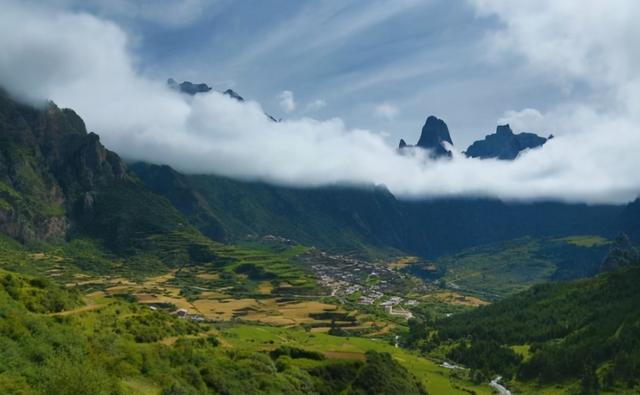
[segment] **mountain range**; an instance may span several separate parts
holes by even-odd
[[[12,359],[11,380],[0,374],[0,389],[22,389],[42,385],[59,393],[99,393],[86,388],[138,388],[147,382],[129,382],[130,378],[153,378],[166,393],[241,392],[364,393],[375,387],[382,393],[424,393],[423,383],[434,393],[471,393],[499,373],[520,393],[537,393],[529,385],[565,385],[596,390],[601,386],[618,391],[621,383],[633,387],[639,370],[637,292],[640,228],[640,199],[625,205],[593,205],[552,202],[508,202],[488,198],[400,199],[383,186],[295,188],[209,175],[182,174],[169,166],[125,161],[103,146],[98,135],[88,131],[80,115],[49,102],[42,109],[19,103],[0,90],[0,310],[4,360]],[[322,275],[356,273],[362,265],[392,260],[396,268],[367,265],[364,290],[384,283],[377,270],[406,282],[392,292],[420,300],[406,320],[358,302],[358,292],[341,302],[347,313],[308,298],[318,289],[305,270],[339,261]],[[254,299],[285,309],[292,305],[323,308],[306,327],[281,329],[271,326],[207,327],[179,318],[176,303],[217,307],[240,303],[231,317],[236,324],[259,304],[241,304]],[[513,161],[523,149],[539,149],[548,140],[529,133],[514,134],[508,126],[499,126],[497,132],[470,146],[466,155]],[[447,160],[453,140],[444,120],[429,116],[416,147]],[[354,321],[370,316],[393,323],[394,332],[384,333],[375,324],[365,324],[386,340],[362,338],[335,323],[338,318],[360,330]],[[386,353],[319,353],[346,333],[335,344],[360,344],[358,350],[375,348]],[[434,365],[432,358],[469,367],[457,376],[443,374],[451,365]],[[430,274],[446,271],[437,281],[422,283],[410,275],[417,270]],[[244,349],[218,350],[218,337],[241,344]],[[177,85],[187,95],[210,91],[196,84]],[[466,293],[459,288],[468,284],[494,288]],[[133,301],[163,297],[149,309]],[[22,273],[44,273],[65,286]],[[314,325],[330,325],[328,334],[314,334]],[[472,311],[466,304],[498,302]],[[261,319],[272,320],[284,313],[278,309]],[[288,343],[294,341],[318,352],[294,348]],[[430,355],[426,360],[399,346]],[[103,381],[84,380],[95,371]],[[42,357],[56,369],[33,362]],[[358,360],[341,363],[338,359],[357,355]],[[117,293],[138,286],[142,293]],[[555,280],[552,284],[537,285],[541,279]],[[236,91],[223,93],[242,101]],[[91,304],[84,306],[79,289]],[[435,302],[436,296],[453,302]],[[171,362],[163,364],[169,351]]]
[[[96,134],[87,132],[83,121],[72,110],[60,109],[51,103],[44,111],[19,104],[2,94],[2,146],[0,161],[2,231],[21,240],[63,238],[78,232],[85,232],[100,237],[115,247],[131,237],[131,232],[152,232],[172,229],[188,223],[216,241],[233,241],[273,234],[329,249],[351,251],[357,254],[366,254],[388,249],[429,257],[456,252],[468,247],[525,236],[558,236],[578,234],[593,234],[611,237],[624,230],[633,238],[638,236],[637,216],[626,214],[637,209],[637,201],[627,206],[571,204],[552,202],[505,202],[495,199],[463,198],[409,200],[398,199],[383,186],[351,187],[292,188],[257,182],[240,181],[213,175],[185,175],[165,166],[137,163],[127,165],[114,153],[104,148]],[[439,133],[450,141],[444,122],[430,116],[422,131]],[[95,223],[104,223],[105,229],[96,228]],[[115,208],[125,211],[115,215]]]
[[[553,134],[547,138],[541,137],[534,133],[514,133],[508,124],[497,126],[495,133],[487,135],[483,140],[476,141],[465,150],[464,154],[468,157],[484,159],[493,158],[503,160],[513,160],[524,150],[540,147],[553,138]],[[408,148],[417,147],[428,151],[433,158],[446,157],[451,157],[450,148],[453,144],[448,127],[444,121],[434,116],[429,116],[422,129],[420,137],[416,145],[408,145],[404,139],[400,140],[398,147],[400,151]]]

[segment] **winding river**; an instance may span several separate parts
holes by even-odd
[[[510,391],[505,387],[499,383],[502,378],[502,376],[498,376],[490,382],[489,385],[493,388],[501,395],[512,395],[511,391]]]

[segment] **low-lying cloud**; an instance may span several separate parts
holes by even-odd
[[[189,97],[168,89],[164,82],[149,79],[137,71],[134,55],[128,52],[128,37],[117,25],[90,15],[32,7],[10,1],[3,1],[0,19],[0,84],[20,99],[37,103],[50,98],[61,106],[73,108],[85,119],[89,129],[100,134],[105,144],[126,158],[168,164],[183,172],[218,174],[245,179],[256,179],[296,186],[315,186],[335,184],[383,184],[399,197],[461,196],[465,195],[498,197],[504,199],[549,199],[590,202],[624,202],[635,198],[640,192],[638,116],[632,110],[638,101],[638,83],[637,50],[631,48],[638,31],[632,20],[640,15],[637,9],[600,13],[597,26],[606,26],[632,36],[618,37],[612,33],[607,37],[616,42],[613,48],[603,46],[602,37],[580,38],[577,56],[565,70],[561,64],[551,65],[540,57],[553,57],[565,48],[548,43],[541,49],[533,38],[538,34],[546,40],[566,40],[574,35],[597,35],[586,31],[590,19],[563,26],[564,20],[523,7],[522,12],[505,2],[504,10],[486,1],[473,1],[482,16],[492,15],[505,23],[500,33],[509,40],[490,37],[487,43],[498,51],[515,53],[536,68],[557,76],[562,69],[562,79],[590,84],[594,95],[583,102],[573,102],[546,114],[534,109],[506,112],[504,117],[520,122],[519,127],[546,125],[558,135],[541,149],[526,151],[514,162],[470,159],[456,152],[451,160],[431,160],[419,150],[401,156],[378,132],[348,128],[339,118],[322,121],[305,118],[272,122],[266,118],[260,104],[250,101],[242,103],[216,92]],[[599,91],[615,104],[603,107],[597,95]],[[576,9],[581,12],[597,3],[576,2]],[[590,66],[591,56],[607,57],[599,64]],[[589,67],[601,72],[603,77],[592,79]],[[546,12],[564,12],[550,6]],[[527,25],[512,24],[513,19]],[[610,70],[606,59],[611,59]]]

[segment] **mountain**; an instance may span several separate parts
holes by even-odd
[[[640,264],[632,265],[588,279],[571,282],[539,285],[496,303],[433,323],[438,344],[446,345],[449,357],[474,369],[482,370],[486,374],[513,375],[525,382],[537,381],[542,384],[561,383],[567,385],[572,382],[585,393],[596,393],[591,386],[588,392],[584,392],[584,385],[599,386],[614,393],[623,392],[625,387],[635,385],[640,374],[640,311],[637,307],[640,302]],[[527,350],[517,356],[514,350]]]
[[[166,197],[204,233],[218,240],[236,241],[245,239],[247,235],[260,236],[274,234],[326,249],[348,251],[365,255],[376,250],[394,249],[430,258],[459,251],[469,247],[527,236],[567,236],[579,234],[590,234],[612,237],[619,231],[614,225],[625,206],[569,204],[551,202],[509,203],[492,199],[454,198],[444,199],[400,200],[383,187],[349,187],[291,188],[259,182],[248,182],[210,175],[184,175],[168,167],[139,163],[130,165],[130,169],[154,192]]]
[[[82,119],[72,110],[58,108],[53,102],[39,109],[13,101],[4,91],[0,93],[0,233],[25,243],[39,242],[60,243],[76,240],[90,240],[93,250],[83,259],[86,265],[95,265],[94,258],[106,253],[126,259],[128,265],[147,271],[156,269],[162,265],[184,264],[209,253],[202,235],[188,223],[187,219],[163,197],[154,193],[128,171],[127,167],[117,154],[104,148],[96,134],[88,132]],[[99,260],[100,264],[111,265],[110,260]],[[176,254],[182,254],[180,262],[175,260]],[[170,244],[173,250],[168,255],[167,248]]]
[[[59,109],[53,102],[40,110],[14,102],[5,93],[0,93],[0,191],[0,215],[3,233],[23,241],[39,239],[62,238],[93,206],[97,192],[116,183],[129,183],[125,165],[116,154],[105,149],[100,143],[97,134],[88,133],[81,118],[73,110]]]
[[[429,258],[457,252],[470,247],[527,236],[567,236],[579,234],[591,234],[611,237],[619,232],[617,220],[625,208],[621,206],[593,206],[556,203],[508,203],[490,199],[465,199],[399,200],[383,187],[327,187],[302,189],[272,185],[261,182],[244,182],[216,176],[181,174],[166,166],[135,164],[128,169],[116,154],[103,148],[97,135],[87,132],[83,122],[72,110],[59,109],[51,103],[44,111],[21,105],[2,95],[0,134],[3,141],[0,151],[0,213],[2,232],[24,241],[84,235],[105,243],[107,247],[120,253],[145,245],[152,234],[168,235],[194,226],[213,240],[234,241],[274,234],[331,250],[367,255],[388,251],[401,251]],[[425,123],[425,134],[446,133],[446,125],[434,118]]]
[[[487,135],[484,139],[474,142],[465,152],[468,157],[479,158],[495,158],[505,160],[514,160],[520,152],[526,149],[532,149],[544,145],[548,140],[547,138],[541,137],[533,133],[524,133],[514,134],[509,125],[498,125],[494,134]]]
[[[190,95],[194,95],[198,93],[204,93],[208,92],[213,89],[205,83],[201,83],[195,84],[189,81],[185,81],[179,84],[173,79],[169,78],[167,81],[167,85],[171,88]]]
[[[173,89],[193,96],[194,95],[200,93],[204,93],[208,92],[213,89],[205,83],[201,83],[195,84],[189,81],[185,81],[179,84],[172,78],[170,78],[166,81],[168,86]],[[245,99],[239,94],[232,89],[228,89],[222,93],[225,95],[240,102],[245,102]],[[265,112],[265,116],[273,122],[280,122],[280,120],[269,114]]]
[[[222,93],[228,96],[241,102],[244,102],[245,100],[245,99],[232,89],[228,89]]]
[[[426,121],[421,131],[421,135],[418,142],[415,146],[430,151],[432,157],[451,157],[451,152],[446,148],[446,144],[454,145],[453,144],[446,122],[434,116],[429,116]],[[414,146],[407,145],[405,141],[401,138],[399,145],[399,149]]]
[[[235,241],[272,234],[292,239],[304,244],[317,246],[336,251],[356,251],[361,253],[370,249],[380,249],[397,248],[407,236],[402,222],[402,214],[398,210],[396,199],[385,188],[360,188],[336,187],[303,189],[277,186],[262,182],[245,182],[212,175],[184,175],[166,166],[159,166],[140,163],[130,164],[131,169],[153,191],[166,197],[188,217],[205,234],[213,238]],[[215,225],[211,227],[211,217],[215,217]]]

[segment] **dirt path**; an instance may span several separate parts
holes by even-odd
[[[85,303],[85,305],[77,308],[60,312],[46,314],[49,316],[65,316],[73,314],[76,314],[89,311],[93,311],[98,310],[110,304],[109,303],[99,304],[96,303],[95,300],[86,297],[82,299]]]

